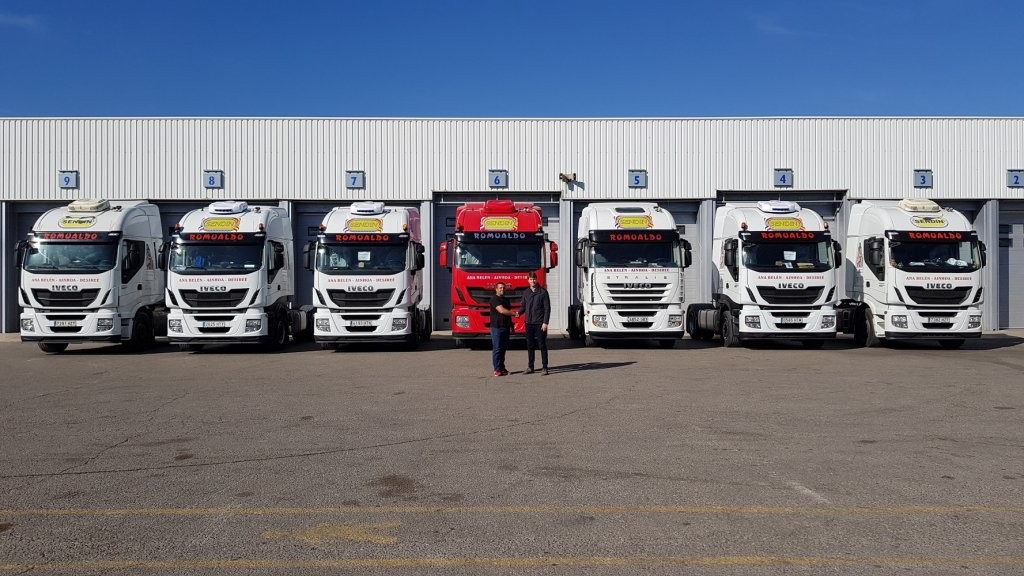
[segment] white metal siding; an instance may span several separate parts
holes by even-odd
[[[1004,186],[1007,168],[1024,168],[1024,118],[792,118],[692,119],[0,119],[0,200],[66,200],[77,197],[180,199],[224,198],[329,201],[369,198],[384,200],[430,200],[432,191],[486,191],[486,169],[508,169],[511,191],[536,192],[562,189],[566,200],[609,199],[712,199],[719,190],[771,190],[773,168],[793,168],[795,190],[849,190],[849,198],[899,198],[909,196],[956,199],[1013,198],[1021,195]],[[224,169],[226,185],[224,191],[206,191],[199,183],[202,169]],[[55,176],[61,168],[81,171],[81,191],[60,191]],[[344,189],[343,172],[355,169],[366,171],[367,190],[351,192]],[[634,167],[649,171],[649,189],[627,189],[626,170]],[[912,170],[925,167],[934,170],[934,189],[913,189]],[[560,172],[576,172],[581,185],[567,188],[557,179]]]

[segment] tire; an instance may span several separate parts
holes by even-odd
[[[64,351],[68,348],[69,344],[67,343],[59,343],[39,342],[38,345],[39,349],[45,353],[50,354],[56,354],[60,353]]]
[[[270,324],[270,332],[267,337],[266,345],[266,349],[270,351],[280,351],[286,346],[288,339],[288,328],[286,319],[279,313]]]
[[[432,334],[432,310],[428,307],[423,313],[423,321],[422,332],[420,338],[421,342],[429,342]]]
[[[578,317],[578,309],[574,306],[570,306],[568,314],[568,332],[570,339],[577,340],[581,339],[582,335],[582,329]]]
[[[964,339],[943,339],[938,341],[939,345],[944,349],[949,349],[949,350],[961,348],[964,345],[965,341]]]
[[[204,344],[193,344],[187,343],[185,344],[179,344],[178,346],[180,351],[185,352],[198,352],[203,350]]]
[[[406,350],[415,350],[419,344],[420,334],[422,330],[419,319],[421,316],[417,310],[412,316],[413,324],[408,335],[405,337],[404,346]]]
[[[823,340],[803,340],[802,343],[803,348],[808,349],[822,349],[824,345],[825,341]]]
[[[152,347],[155,341],[155,335],[151,318],[146,312],[140,311],[135,316],[132,322],[132,333],[130,339],[122,342],[123,349],[128,352],[139,352]]]
[[[721,315],[722,321],[721,331],[723,340],[723,347],[728,348],[740,346],[740,341],[738,336],[735,318],[729,309],[725,309]]]
[[[676,344],[676,339],[658,339],[658,345],[663,349],[673,349]]]
[[[869,309],[865,309],[863,318],[864,332],[865,333],[863,346],[868,348],[876,346],[879,344],[879,339],[876,335],[875,330],[874,316]]]

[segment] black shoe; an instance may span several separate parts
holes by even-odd
[[[528,368],[528,369],[524,371],[524,374],[532,374],[536,371],[532,368]]]
[[[542,371],[542,374],[546,376],[549,375],[549,371],[548,368],[544,367]]]

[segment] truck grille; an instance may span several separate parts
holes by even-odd
[[[808,318],[811,313],[805,312],[770,312],[769,315],[775,328],[779,330],[801,330],[806,327]]]
[[[605,285],[611,303],[646,302],[659,302],[663,300],[670,289],[671,285],[667,283],[639,283],[634,285],[630,285],[623,283],[610,283]]]
[[[814,287],[802,289],[778,289],[774,287],[760,286],[756,289],[763,299],[770,304],[794,305],[807,304],[813,304],[820,298],[823,287]]]
[[[189,307],[196,308],[233,308],[239,306],[249,290],[245,289],[235,289],[224,292],[200,292],[196,290],[180,290],[179,292],[183,299]]]
[[[85,307],[92,303],[97,297],[99,293],[99,289],[90,289],[77,292],[53,292],[43,289],[33,289],[32,292],[35,299],[39,302],[42,307],[49,308],[58,308],[62,307],[75,308]]]
[[[328,296],[335,306],[342,308],[358,307],[379,308],[384,307],[391,299],[394,293],[394,289],[386,289],[373,292],[348,292],[341,290],[328,290]]]
[[[971,287],[962,287],[949,290],[932,290],[920,287],[906,286],[905,290],[910,299],[919,304],[926,305],[955,305],[963,303],[971,291]]]
[[[468,288],[469,298],[477,303],[483,304],[487,304],[494,293],[493,289],[489,290],[485,288],[475,287]],[[521,302],[523,294],[523,290],[511,290],[506,287],[504,297],[508,298],[513,306],[517,306]]]

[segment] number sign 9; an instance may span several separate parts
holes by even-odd
[[[779,187],[793,187],[793,169],[782,169],[776,168],[774,171],[774,186]]]
[[[345,182],[346,189],[365,189],[365,171],[346,171]]]
[[[1015,169],[1007,171],[1007,186],[1011,188],[1024,188],[1024,170]]]
[[[492,188],[508,188],[508,170],[499,170],[493,169],[488,171],[488,186]]]
[[[79,188],[79,175],[78,171],[59,171],[59,187],[63,189],[75,189]]]
[[[914,188],[933,188],[933,175],[932,170],[914,170]]]
[[[646,170],[629,170],[627,184],[629,188],[646,188],[648,184],[648,176]]]
[[[215,170],[204,170],[202,179],[204,188],[211,189],[222,189],[224,186],[223,175],[223,171]]]

